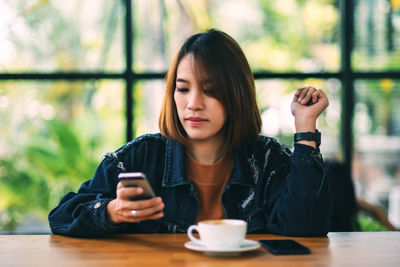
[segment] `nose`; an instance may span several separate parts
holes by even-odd
[[[204,108],[203,95],[204,94],[200,91],[202,90],[192,90],[189,95],[189,98],[187,108],[190,110],[200,110]]]

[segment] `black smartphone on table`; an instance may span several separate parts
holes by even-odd
[[[259,242],[263,247],[267,249],[272,253],[277,255],[281,255],[302,254],[309,254],[311,253],[310,249],[291,239],[285,239],[283,240],[259,240]]]
[[[143,189],[143,193],[139,195],[132,197],[131,200],[141,200],[154,198],[155,196],[154,192],[151,187],[147,179],[145,174],[141,172],[128,172],[126,173],[120,173],[118,177],[119,182],[125,187],[140,187]]]

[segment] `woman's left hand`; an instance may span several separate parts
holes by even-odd
[[[296,132],[315,132],[316,126],[316,121],[318,117],[326,108],[329,104],[328,100],[326,96],[322,90],[310,86],[308,87],[300,88],[296,91],[291,104],[291,111],[295,118],[295,122]]]

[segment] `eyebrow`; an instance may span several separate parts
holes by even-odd
[[[213,83],[212,79],[207,79],[201,82],[204,84],[211,84]],[[177,82],[190,83],[190,82],[182,78],[177,78],[176,81]]]
[[[177,82],[179,82],[190,83],[186,80],[181,78],[177,78],[176,81]]]

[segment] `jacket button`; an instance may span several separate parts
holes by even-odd
[[[97,202],[96,204],[95,202],[94,208],[97,209],[101,206],[101,202]]]

